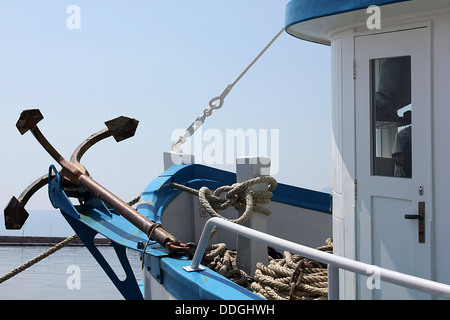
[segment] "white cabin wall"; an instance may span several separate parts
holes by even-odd
[[[334,253],[349,258],[355,259],[355,244],[355,209],[354,205],[355,185],[355,141],[354,132],[355,122],[354,101],[353,54],[354,49],[353,30],[335,33],[331,38],[332,58],[332,86],[333,90],[332,99],[332,130],[333,134],[332,143],[333,171],[333,223]],[[355,284],[355,277],[353,273],[341,271],[340,281],[341,287],[340,299],[356,299]]]
[[[450,259],[448,253],[448,246],[450,242],[450,199],[449,195],[450,187],[450,118],[449,114],[450,110],[450,31],[450,14],[446,13],[438,16],[433,19],[432,32],[433,37],[432,42],[432,80],[433,109],[434,113],[433,120],[433,146],[434,150],[433,155],[434,177],[434,220],[435,238],[436,280],[445,283],[450,284]]]
[[[422,21],[431,21],[432,43],[431,56],[432,102],[432,130],[433,202],[429,207],[434,211],[427,213],[433,215],[432,238],[434,242],[435,276],[436,281],[450,284],[450,259],[447,254],[450,241],[450,198],[448,194],[450,187],[450,104],[450,92],[449,88],[450,78],[450,12],[424,13],[384,22],[384,26],[394,27]],[[356,258],[355,201],[355,170],[356,166],[355,149],[355,113],[353,69],[354,47],[354,36],[355,26],[349,26],[349,30],[333,32],[330,36],[332,51],[332,63],[333,101],[332,105],[333,159],[333,227],[334,249],[335,254],[351,258]],[[340,299],[356,299],[355,277],[350,273],[341,273],[341,286]]]

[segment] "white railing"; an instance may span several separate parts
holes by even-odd
[[[450,299],[450,285],[448,285],[386,269],[346,258],[314,249],[258,231],[218,218],[210,218],[205,225],[197,248],[190,267],[185,267],[185,271],[196,271],[205,270],[200,265],[203,256],[211,233],[214,226],[216,226],[246,237],[262,242],[282,250],[284,250],[324,263],[328,265],[328,300],[339,300],[339,268],[367,276],[377,276],[379,280],[384,281],[428,293],[434,295]]]

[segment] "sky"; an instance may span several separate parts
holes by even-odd
[[[191,0],[132,0],[128,1],[100,0],[60,0],[20,1],[6,0],[0,2],[0,38],[3,46],[0,52],[0,147],[2,151],[0,177],[0,207],[5,207],[12,196],[18,196],[33,181],[48,171],[49,165],[56,164],[29,132],[22,136],[15,126],[22,110],[39,108],[45,118],[39,123],[39,128],[58,151],[67,159],[84,139],[105,127],[104,122],[122,115],[140,120],[135,137],[118,143],[111,139],[100,142],[86,153],[82,161],[95,180],[127,202],[136,196],[163,171],[163,153],[170,150],[175,135],[187,127],[208,107],[208,102],[234,80],[284,25],[286,0]],[[188,142],[183,152],[199,154],[204,164],[230,171],[235,171],[235,165],[226,160],[239,155],[227,150],[227,132],[255,132],[259,141],[265,137],[272,142],[268,148],[276,159],[274,176],[279,182],[316,190],[331,188],[331,53],[329,47],[299,40],[284,32],[259,60],[233,88],[226,98],[221,109],[215,110],[195,136],[201,145]],[[27,211],[54,211],[54,220],[36,214],[27,221],[28,231],[38,225],[57,233],[58,213],[51,205],[44,187],[27,204]],[[7,234],[1,216],[0,234]],[[218,153],[217,146],[223,146],[222,154]],[[71,11],[74,5],[80,11]]]

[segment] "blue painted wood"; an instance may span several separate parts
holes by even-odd
[[[354,0],[350,1],[336,0],[291,0],[286,7],[286,13],[285,20],[286,30],[290,26],[294,24],[310,20],[357,10],[365,9],[371,5],[377,5],[379,6],[401,2],[410,1],[412,0]]]

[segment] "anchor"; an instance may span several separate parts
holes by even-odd
[[[133,137],[138,125],[138,121],[124,116],[119,117],[105,122],[106,128],[92,135],[84,141],[76,148],[71,157],[70,162],[88,175],[87,171],[80,163],[81,159],[87,150],[100,141],[112,136],[118,142]],[[21,229],[30,214],[26,211],[25,206],[34,194],[48,183],[48,174],[44,174],[32,183],[20,194],[19,198],[13,196],[4,211],[5,223],[6,230],[17,230]],[[36,124],[44,118],[39,110],[27,110],[24,115],[16,125],[22,135]],[[65,180],[65,191],[71,196],[81,198],[86,197],[86,193],[70,184],[70,181]]]
[[[122,126],[121,121],[137,124],[137,119],[131,122],[127,121],[114,119],[106,123],[108,129],[103,130],[93,135],[84,142],[76,149],[69,162],[52,146],[36,125],[44,118],[38,109],[30,109],[22,112],[16,126],[21,134],[31,131],[35,138],[44,148],[62,167],[60,174],[71,186],[78,186],[87,191],[89,194],[97,197],[140,230],[148,235],[149,238],[157,242],[167,250],[171,252],[177,252],[191,254],[194,249],[195,245],[191,243],[184,244],[169,233],[159,224],[153,222],[144,216],[118,197],[91,178],[86,169],[79,162],[82,155],[95,143],[111,135],[111,131]],[[22,202],[12,200],[12,209],[16,206],[19,217],[18,222],[24,221],[25,212],[23,199],[27,200],[27,195],[23,195]],[[131,124],[126,131],[121,131],[121,134],[113,135],[117,142],[134,135],[135,128]],[[33,190],[40,184],[37,183],[26,190]]]

